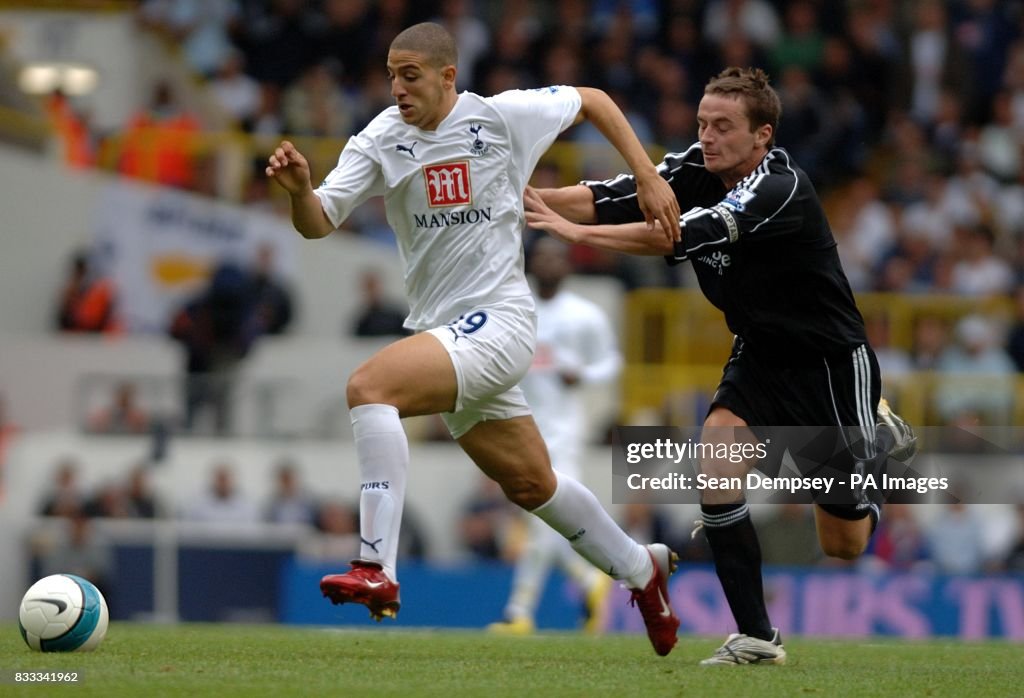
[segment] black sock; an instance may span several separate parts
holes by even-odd
[[[702,505],[703,528],[712,552],[717,574],[740,633],[768,641],[774,636],[764,601],[761,567],[762,562],[760,545],[745,500],[737,503],[718,505]]]

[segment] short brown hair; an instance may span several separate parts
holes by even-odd
[[[439,69],[449,65],[456,65],[458,60],[458,52],[455,40],[451,33],[438,23],[425,22],[408,27],[396,36],[389,49],[409,51],[421,54],[426,57],[428,63]]]
[[[768,143],[769,148],[774,145],[774,135],[777,130],[782,111],[781,103],[777,93],[770,84],[768,75],[760,68],[750,68],[728,67],[709,81],[704,90],[705,95],[739,96],[745,102],[747,114],[752,132],[764,124],[772,126],[772,136]]]

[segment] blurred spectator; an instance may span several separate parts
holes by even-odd
[[[938,0],[919,0],[911,10],[912,26],[903,47],[902,65],[908,74],[906,79],[907,89],[902,93],[908,101],[905,105],[910,113],[919,124],[933,124],[938,112],[942,87],[948,87],[962,94],[969,86],[966,64],[957,44],[953,41],[945,3]]]
[[[810,73],[803,66],[794,64],[782,68],[777,90],[786,118],[780,122],[776,134],[776,142],[789,151],[815,182],[821,178],[822,170],[834,155],[836,141],[848,135],[837,131],[839,122],[821,93],[812,81]]]
[[[110,587],[113,558],[109,543],[96,533],[92,520],[82,511],[76,511],[68,517],[67,526],[53,542],[44,541],[39,551],[40,573],[44,576],[55,574],[75,574],[91,581],[99,588],[106,598],[110,598]]]
[[[690,103],[679,97],[666,97],[657,102],[654,128],[657,142],[669,152],[682,152],[696,141],[696,112]]]
[[[984,547],[984,530],[981,522],[973,509],[962,503],[953,503],[945,506],[940,514],[927,525],[925,532],[928,544],[929,556],[936,564],[938,571],[949,574],[973,574],[981,571],[985,562],[983,553]]]
[[[92,432],[108,434],[143,434],[149,430],[150,420],[148,413],[138,402],[136,384],[128,379],[117,383],[114,388],[113,400],[111,404],[96,411],[88,418],[88,429]]]
[[[456,87],[458,91],[470,89],[476,84],[474,70],[479,59],[491,49],[490,31],[487,25],[473,14],[468,0],[440,0],[438,16],[431,20],[442,25],[452,34],[458,47],[458,58],[456,78]]]
[[[942,198],[942,208],[954,226],[972,226],[980,224],[988,219],[990,210],[1000,190],[1000,185],[982,166],[978,141],[979,135],[976,127],[968,127],[963,134],[953,172],[947,179]]]
[[[853,289],[857,291],[871,289],[873,279],[872,272],[896,238],[896,224],[891,209],[879,197],[878,187],[871,178],[863,176],[855,179],[845,189],[833,226],[843,267]]]
[[[124,484],[116,480],[108,480],[100,485],[84,506],[84,512],[88,517],[117,518],[128,518],[135,515],[128,500]]]
[[[770,52],[773,69],[778,74],[793,66],[808,72],[812,71],[821,64],[824,52],[825,37],[820,28],[817,6],[810,0],[796,0],[788,3],[785,8],[784,23],[785,27],[781,37],[772,47]]]
[[[351,135],[356,118],[352,100],[347,98],[340,87],[338,79],[339,67],[329,62],[317,62],[305,68],[298,80],[285,89],[282,98],[282,108],[285,132],[297,135],[336,138]]]
[[[363,75],[372,56],[373,34],[366,29],[371,25],[370,10],[371,3],[366,0],[324,0],[323,9],[326,25],[321,37],[322,45],[319,53],[325,59],[340,66],[340,76],[342,81],[349,88],[359,88],[358,82]]]
[[[664,542],[674,549],[679,547],[678,537],[667,514],[662,508],[642,500],[636,500],[625,504],[619,517],[619,524],[628,535],[641,544],[646,544],[658,541]]]
[[[90,167],[96,164],[96,147],[93,130],[90,123],[88,112],[76,108],[68,97],[58,89],[46,98],[44,105],[50,123],[61,142],[64,162],[74,168]]]
[[[645,40],[651,37],[658,28],[660,17],[658,0],[631,0],[625,3],[621,0],[593,0],[591,7],[592,25],[596,32],[601,35],[607,35],[616,25],[625,26],[640,39]]]
[[[126,488],[126,495],[131,511],[131,516],[150,519],[155,517],[160,513],[158,503],[151,490],[148,469],[145,465],[137,465],[129,472]]]
[[[350,560],[359,556],[360,542],[357,511],[349,504],[339,500],[326,500],[318,507],[315,518],[316,534],[303,537],[299,544],[299,556],[310,560],[328,562]]]
[[[979,158],[986,171],[1004,185],[1016,181],[1021,168],[1021,134],[1014,122],[1011,92],[1002,89],[992,98],[991,118],[981,128],[978,135]]]
[[[483,54],[474,67],[474,78],[481,95],[487,96],[496,94],[507,89],[518,89],[538,82],[532,75],[532,58],[531,45],[536,27],[529,22],[514,17],[502,20],[494,32],[492,49]],[[504,71],[507,78],[495,77]]]
[[[974,104],[967,115],[968,120],[979,121],[986,117],[985,108],[1001,85],[1011,41],[1020,34],[1019,8],[1013,3],[990,0],[971,0],[957,4],[957,14],[952,33],[957,43],[963,50],[966,57],[965,63],[969,68],[969,82]]]
[[[913,341],[911,353],[912,363],[915,370],[926,371],[935,370],[939,367],[939,363],[949,343],[949,328],[946,323],[941,317],[934,315],[923,315],[916,319],[913,329]]]
[[[200,127],[199,121],[181,105],[170,82],[162,80],[155,83],[149,104],[131,117],[127,126],[122,145],[119,168],[122,174],[184,189],[190,189],[194,186],[196,175],[195,158]]]
[[[970,296],[988,296],[1008,294],[1012,289],[1014,280],[1012,269],[1009,263],[994,253],[994,234],[991,228],[985,225],[977,225],[962,231],[959,259],[954,265],[952,272],[953,290],[957,293]]]
[[[900,220],[901,242],[909,235],[924,242],[929,253],[949,250],[952,245],[954,236],[954,219],[956,215],[951,206],[952,201],[946,196],[946,179],[933,173],[926,175],[923,199],[909,203],[903,208]],[[922,250],[917,256],[924,257],[930,256]]]
[[[504,558],[504,539],[510,523],[511,506],[496,482],[481,475],[476,489],[462,505],[459,523],[459,539],[464,549],[474,557],[486,560],[496,560]]]
[[[770,2],[763,0],[710,0],[704,13],[703,34],[706,39],[721,46],[725,44],[733,33],[738,33],[761,47],[775,46],[781,35],[782,29],[778,14]]]
[[[263,97],[260,84],[253,78],[244,72],[245,58],[241,51],[232,50],[224,59],[208,84],[208,89],[222,110],[230,116],[237,126],[246,131],[253,130],[254,121],[259,113]]]
[[[170,334],[185,348],[185,403],[184,426],[187,431],[194,430],[199,413],[208,408],[213,411],[214,432],[223,436],[232,430],[232,392],[241,361],[246,357],[259,333],[259,319],[246,274],[232,264],[222,264],[213,272],[208,288],[178,311],[171,320]]]
[[[234,27],[233,40],[245,52],[250,74],[262,83],[269,82],[281,88],[288,86],[309,66],[317,60],[320,49],[323,26],[312,5],[304,0],[272,0],[271,2],[247,3],[243,6],[243,17]]]
[[[138,18],[143,26],[154,30],[176,46],[180,46],[188,63],[194,71],[204,76],[212,75],[232,50],[229,33],[239,18],[239,3],[235,0],[144,0],[138,10]]]
[[[915,516],[914,505],[890,503],[885,506],[885,514],[880,520],[876,530],[870,541],[863,564],[870,566],[877,565],[884,569],[896,572],[905,572],[921,566],[928,560],[928,544]]]
[[[1018,372],[1024,373],[1024,284],[1017,286],[1012,294],[1014,318],[1013,323],[1009,331],[1006,343],[1006,351],[1015,364]]]
[[[251,301],[254,305],[260,334],[277,335],[284,333],[292,322],[294,310],[294,304],[290,289],[278,276],[275,266],[275,248],[270,243],[263,243],[257,248],[255,264],[248,293]]]
[[[49,492],[45,494],[38,510],[41,516],[71,517],[83,513],[86,500],[84,494],[80,488],[78,478],[78,463],[70,457],[65,457],[58,463]]]
[[[813,510],[809,504],[786,503],[773,507],[775,515],[758,523],[757,535],[761,545],[764,564],[810,566],[818,564],[823,559],[815,526]]]
[[[402,336],[412,334],[403,325],[407,312],[396,303],[385,298],[382,289],[382,279],[378,271],[366,269],[360,276],[362,300],[351,331],[354,336],[361,337]]]
[[[982,315],[972,314],[961,319],[956,326],[956,343],[942,352],[937,367],[942,374],[936,390],[935,401],[940,414],[948,423],[962,423],[966,419],[969,423],[1002,424],[1010,415],[1014,386],[1011,379],[1017,368],[1003,349],[996,330],[991,321]]]
[[[964,129],[964,96],[952,89],[947,87],[942,89],[939,95],[935,115],[928,127],[928,138],[941,172],[945,174],[952,170],[963,135]]]
[[[266,510],[265,519],[271,522],[280,523],[314,524],[317,514],[315,501],[302,487],[297,466],[292,461],[285,459],[278,464],[275,471],[275,484]]]
[[[208,523],[225,523],[238,524],[253,523],[260,520],[258,507],[242,492],[238,489],[233,467],[223,462],[215,465],[212,470],[208,489],[193,496],[184,511],[184,516],[187,520]]]
[[[68,276],[60,292],[57,314],[57,326],[60,330],[72,332],[111,333],[120,331],[120,324],[116,314],[117,294],[113,281],[101,273],[87,251],[79,250],[73,256],[68,272]]]
[[[270,83],[261,83],[260,88],[260,99],[258,108],[252,122],[251,130],[254,135],[261,136],[278,136],[284,132],[284,123],[281,111],[281,87]],[[265,158],[261,158],[261,162],[265,167]]]

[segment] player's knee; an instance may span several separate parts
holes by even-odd
[[[368,404],[389,404],[386,392],[380,381],[374,380],[369,370],[364,367],[358,367],[350,376],[346,388],[347,403],[350,408]]]
[[[527,511],[532,511],[549,501],[554,494],[555,482],[553,477],[549,478],[543,477],[538,473],[517,473],[516,475],[506,478],[499,483],[507,498],[513,503]]]

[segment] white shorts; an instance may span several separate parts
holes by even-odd
[[[457,378],[458,392],[454,411],[441,415],[453,438],[458,439],[479,422],[530,415],[531,411],[518,384],[532,363],[536,340],[536,319],[533,313],[514,305],[484,307],[467,313],[447,325],[427,330],[441,341],[452,360]]]

